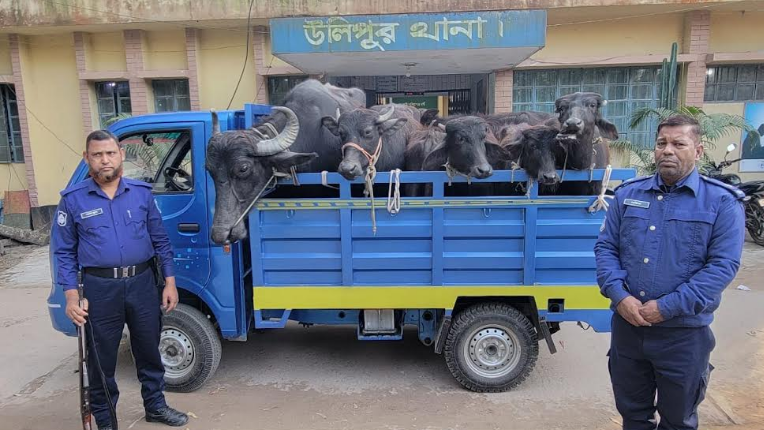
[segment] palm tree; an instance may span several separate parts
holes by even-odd
[[[681,114],[691,116],[699,122],[702,134],[701,141],[705,148],[712,150],[716,147],[715,142],[732,134],[740,131],[754,135],[758,139],[759,135],[757,130],[748,124],[743,116],[721,113],[706,114],[701,108],[691,106],[681,106],[673,109],[660,107],[656,108],[642,108],[637,110],[632,114],[630,128],[635,128],[647,121],[657,120],[659,122],[664,120],[671,116]],[[653,149],[624,140],[618,140],[610,143],[610,147],[628,156],[629,167],[637,169],[641,174],[648,175],[653,174],[656,170],[653,155]],[[713,161],[706,151],[699,163],[699,168],[702,170]]]

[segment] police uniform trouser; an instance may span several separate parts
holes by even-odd
[[[160,297],[152,270],[148,269],[133,277],[121,279],[110,279],[97,277],[86,272],[83,280],[84,286],[84,295],[89,302],[88,323],[92,325],[93,337],[89,345],[88,365],[89,369],[91,410],[98,424],[111,423],[107,401],[100,375],[97,369],[95,353],[98,355],[115,410],[119,394],[114,376],[119,346],[125,323],[127,323],[138,378],[142,385],[141,392],[145,410],[154,411],[166,406],[164,395],[164,371],[158,347],[161,329],[161,320]]]
[[[698,428],[697,407],[704,398],[710,372],[709,357],[716,343],[710,327],[673,328],[669,327],[634,327],[616,313],[612,321],[612,335],[609,356],[609,367],[617,409],[623,417],[623,430],[694,430]],[[655,421],[656,408],[660,418],[657,427]]]

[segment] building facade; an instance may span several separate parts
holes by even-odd
[[[27,191],[31,207],[57,205],[59,193],[82,156],[85,134],[121,116],[184,110],[239,108],[249,102],[279,104],[288,90],[307,77],[366,90],[368,105],[392,101],[439,109],[442,114],[528,110],[552,111],[555,98],[574,91],[598,91],[609,101],[604,113],[629,140],[649,146],[654,139],[654,123],[630,131],[629,115],[641,106],[657,106],[660,63],[678,42],[679,101],[711,111],[750,116],[754,128],[760,125],[754,114],[764,98],[764,7],[757,1],[715,1],[585,0],[578,2],[543,0],[529,2],[470,0],[457,3],[439,0],[286,2],[223,0],[198,5],[191,0],[110,1],[32,0],[0,4],[0,191]],[[739,133],[717,144],[713,157],[720,160],[728,143],[738,143],[736,155],[747,159],[731,168],[746,180],[764,177],[764,155],[762,149],[742,151]],[[404,31],[391,41],[380,31],[374,45],[350,48],[350,39],[358,40],[358,22],[369,22],[370,30],[382,22]],[[431,49],[414,39],[403,43],[404,35],[438,38],[441,44]],[[319,24],[335,45],[311,37]],[[415,27],[428,20],[439,33]],[[308,40],[313,48],[289,50]],[[422,15],[419,22],[406,21],[411,15]],[[487,40],[498,30],[504,39]],[[494,15],[501,27],[491,27]]]

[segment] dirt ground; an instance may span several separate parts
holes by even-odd
[[[617,430],[621,420],[614,408],[605,361],[610,336],[583,330],[571,323],[554,336],[559,352],[551,356],[543,344],[535,372],[513,392],[498,394],[476,394],[461,389],[449,373],[442,358],[418,342],[414,331],[407,332],[402,342],[358,342],[353,328],[297,327],[254,334],[247,343],[224,342],[220,369],[207,385],[193,394],[167,394],[170,405],[193,414],[186,429],[226,430],[241,429],[287,430],[304,429],[379,429],[390,430],[461,429],[570,430],[574,429]],[[45,302],[50,290],[47,248],[17,246],[0,259],[0,401],[0,429],[79,429],[76,365],[77,340],[52,330]],[[701,407],[701,429],[764,430],[764,263],[764,249],[748,243],[739,275],[727,291],[713,327],[718,342],[711,361],[716,366],[706,400]],[[117,374],[121,392],[118,410],[121,429],[158,429],[164,426],[145,423],[134,367],[127,348],[122,349]],[[751,292],[736,289],[740,284],[750,287]]]

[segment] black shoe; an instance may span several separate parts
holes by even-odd
[[[110,423],[102,426],[98,425],[98,430],[113,430],[113,428],[111,424]]]
[[[146,410],[146,414],[145,418],[147,422],[157,422],[165,424],[169,426],[177,427],[185,425],[188,421],[188,415],[169,407],[165,407],[152,412]]]

